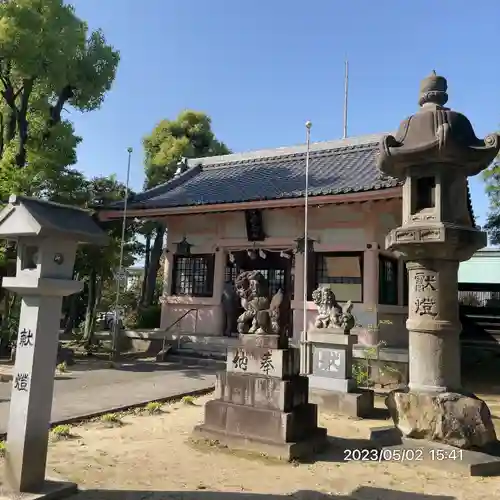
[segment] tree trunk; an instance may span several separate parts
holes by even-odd
[[[64,334],[70,334],[75,326],[75,325],[78,314],[78,302],[79,294],[74,294],[68,297],[69,305],[65,320]]]
[[[4,89],[0,93],[8,107],[7,116],[5,126],[4,143],[5,145],[12,140],[13,140],[16,134],[17,116],[18,112],[15,93],[9,78],[10,67],[6,74],[3,75],[2,82]]]
[[[88,286],[87,309],[85,319],[85,325],[83,339],[86,347],[88,347],[92,344],[95,327],[98,289],[97,282],[97,273],[95,269],[92,269],[89,276]]]
[[[151,233],[146,234],[145,249],[145,255],[144,266],[143,277],[141,287],[141,293],[139,301],[139,305],[144,304],[145,300],[148,271],[150,264],[151,242]]]
[[[8,328],[9,317],[10,313],[10,291],[5,289],[3,291],[4,295],[3,296],[3,314],[2,319],[1,330],[2,332],[6,332]]]
[[[28,128],[29,126],[27,117],[29,102],[33,87],[34,79],[30,78],[23,81],[23,91],[21,94],[21,103],[17,115],[17,126],[19,137],[18,147],[16,157],[16,165],[20,168],[25,167],[27,153],[26,149],[28,140]]]
[[[156,227],[156,232],[154,241],[151,249],[146,284],[146,289],[143,306],[147,307],[153,304],[155,294],[156,282],[160,264],[163,248],[163,244],[165,229],[160,223]]]
[[[17,112],[16,108],[10,108],[7,114],[6,125],[5,123],[4,144],[6,145],[15,138],[16,130],[16,112]]]
[[[67,84],[60,92],[55,103],[50,108],[50,116],[46,124],[46,129],[43,136],[44,139],[48,139],[50,137],[51,129],[61,121],[61,114],[65,104],[72,98],[74,97],[74,92],[73,87]]]

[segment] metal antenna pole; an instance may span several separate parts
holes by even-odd
[[[345,62],[345,73],[344,100],[344,106],[343,129],[343,139],[347,138],[348,115],[348,94],[349,72],[349,65],[347,59]]]
[[[129,186],[131,162],[131,158],[133,150],[130,146],[127,150],[128,154],[128,160],[125,189],[124,200],[122,225],[118,271],[116,274],[116,295],[114,313],[113,331],[112,340],[112,359],[117,359],[119,355],[120,316],[119,312],[121,280],[123,279],[123,264],[127,211]]]
[[[308,374],[309,370],[308,365],[309,365],[307,357],[308,353],[306,344],[307,340],[307,309],[308,275],[307,271],[308,267],[308,255],[309,251],[308,244],[308,202],[309,180],[310,145],[310,131],[313,124],[308,120],[305,125],[306,127],[306,142],[307,146],[306,153],[305,178],[304,216],[304,243],[303,266],[303,323],[301,349],[302,353],[301,358],[301,373]]]

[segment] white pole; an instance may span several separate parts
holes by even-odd
[[[348,115],[348,78],[349,78],[348,74],[349,70],[348,62],[346,59],[345,64],[345,75],[344,102],[344,107],[343,130],[343,139],[347,138]]]
[[[306,343],[307,341],[307,308],[308,276],[307,272],[308,266],[308,201],[309,179],[310,144],[310,132],[312,124],[309,120],[305,123],[306,129],[306,142],[307,146],[306,153],[305,178],[304,214],[304,243],[303,266],[303,320],[301,358],[301,373],[305,375],[309,373],[309,368],[308,351]]]
[[[131,157],[133,149],[130,146],[127,150],[128,154],[128,160],[125,189],[124,198],[123,214],[120,247],[119,262],[118,271],[116,275],[116,295],[114,313],[113,331],[112,340],[112,359],[116,359],[119,354],[120,315],[119,314],[120,292],[120,282],[122,278],[125,237],[129,186],[131,162]]]

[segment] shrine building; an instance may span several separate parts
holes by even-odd
[[[287,328],[290,339],[298,341],[303,325],[304,208],[306,145],[186,160],[180,164],[174,178],[165,184],[139,194],[128,202],[127,217],[163,220],[168,232],[165,260],[161,327],[164,331],[181,316],[186,315],[175,326],[175,332],[193,336],[221,336],[224,328],[222,296],[225,283],[245,270],[259,270],[268,278],[272,294],[281,289],[288,305]],[[362,328],[360,343],[372,345],[383,340],[387,346],[406,348],[409,339],[405,325],[407,315],[406,271],[402,259],[385,249],[385,237],[389,230],[401,224],[402,185],[399,181],[380,174],[376,164],[380,134],[311,144],[310,148],[308,242],[307,318],[312,327],[317,306],[311,300],[312,291],[320,285],[330,285],[340,303],[350,300],[354,303],[354,314]],[[100,213],[101,220],[122,217],[122,207],[118,205]]]

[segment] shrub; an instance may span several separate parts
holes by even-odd
[[[51,431],[51,436],[53,440],[55,440],[68,439],[72,437],[71,430],[70,426],[68,425],[62,424],[64,425],[58,425],[54,427]]]
[[[121,419],[119,414],[115,413],[109,413],[101,416],[100,420],[103,423],[110,426],[119,426],[123,423]]]
[[[6,444],[4,440],[0,441],[0,457],[4,457],[6,452]]]
[[[161,306],[162,305],[158,304],[147,307],[140,308],[137,314],[136,327],[139,328],[146,329],[159,328],[161,320]]]
[[[67,368],[67,363],[64,361],[63,361],[56,366],[56,370],[61,373],[65,373],[68,371]]]
[[[157,414],[162,412],[162,403],[153,401],[154,402],[150,402],[146,405],[145,410],[150,414]]]
[[[181,401],[183,404],[190,405],[195,405],[195,398],[192,396],[184,396]]]

